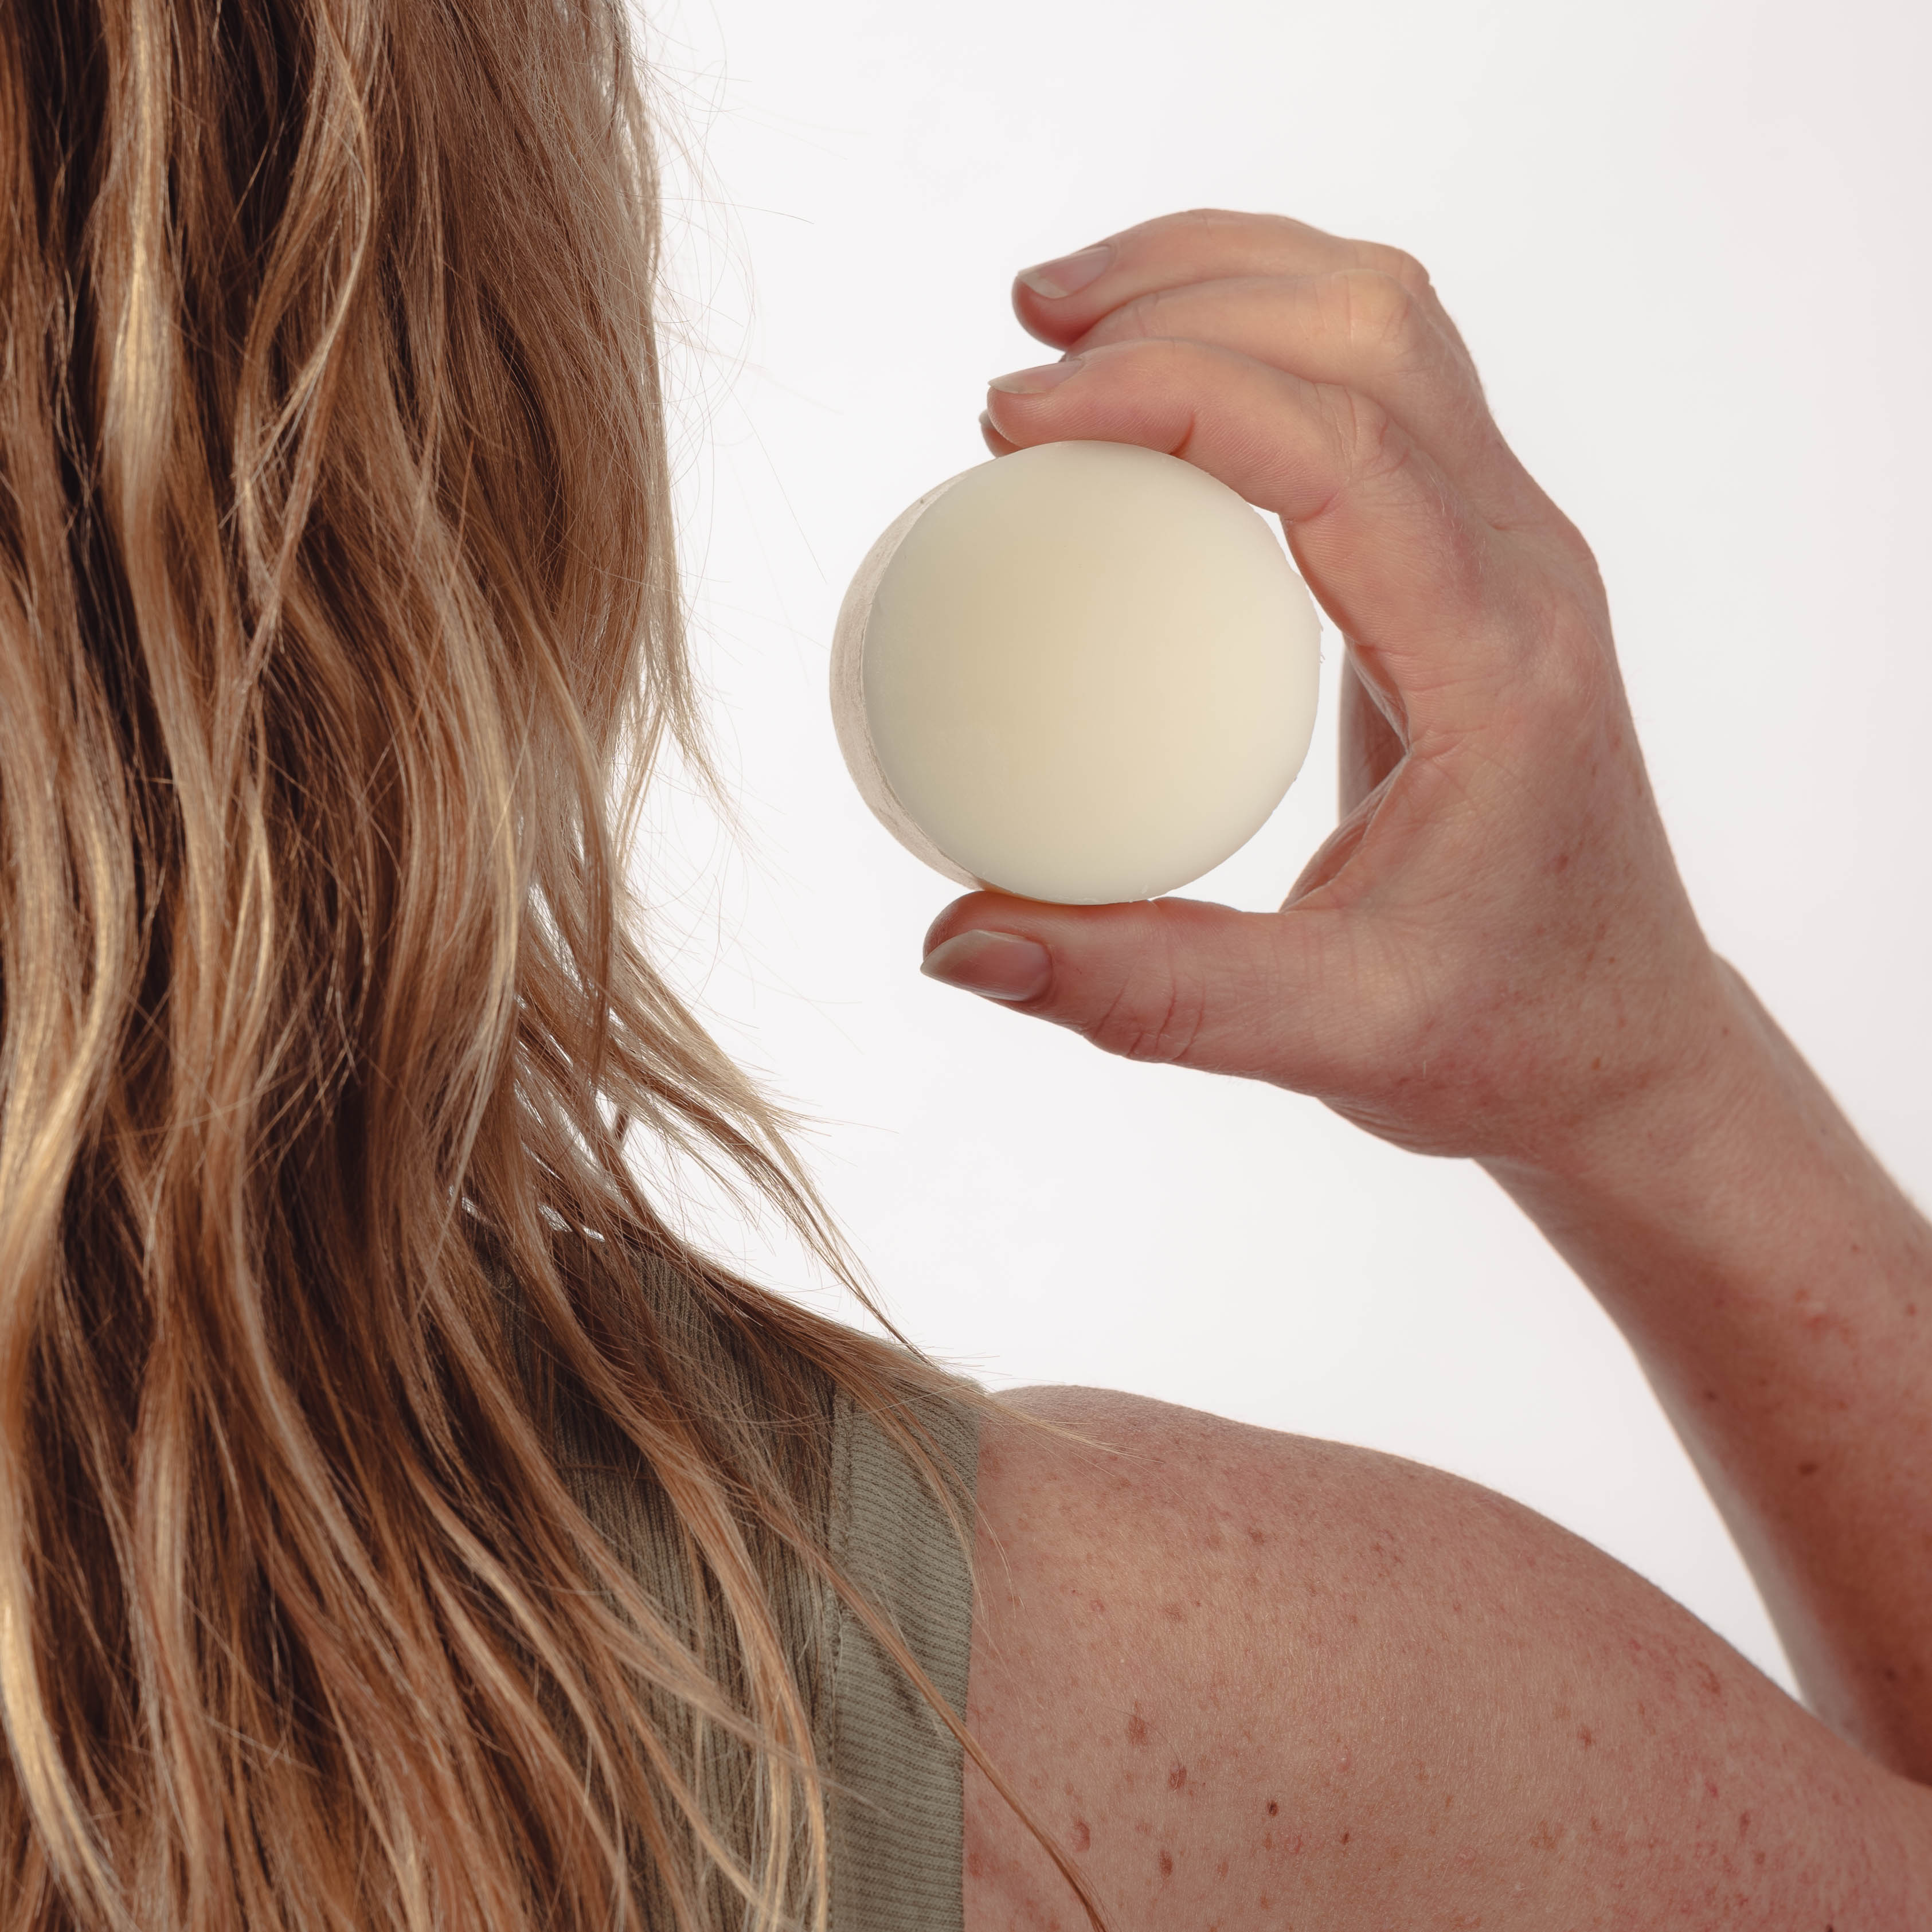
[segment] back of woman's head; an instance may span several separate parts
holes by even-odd
[[[656,187],[620,0],[43,0],[0,22],[0,1926],[268,1928],[614,1924],[628,1874],[652,1922],[770,1924],[820,1904],[825,1849],[804,1691],[779,1649],[766,1583],[773,1562],[814,1566],[812,1406],[832,1381],[883,1414],[921,1366],[763,1294],[686,1248],[652,1212],[623,1156],[640,1124],[759,1188],[853,1286],[849,1261],[770,1108],[654,974],[626,919],[624,823],[606,817],[614,776],[642,782],[665,731],[710,783],[685,664],[655,350]],[[616,1427],[676,1525],[687,1622],[639,1587],[560,1480],[541,1390],[562,1383]],[[748,1365],[762,1407],[726,1400],[637,1291],[650,1265],[680,1270]]]

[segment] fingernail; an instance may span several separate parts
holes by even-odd
[[[1018,370],[992,379],[988,387],[1009,393],[1036,393],[1051,389],[1078,371],[1084,363],[1084,356],[1076,356],[1057,362]]]
[[[1114,257],[1113,245],[1104,243],[1021,271],[1017,278],[1040,296],[1054,299],[1069,296],[1088,286],[1106,269]]]
[[[1034,998],[1045,989],[1052,976],[1052,959],[1046,949],[1036,943],[1010,934],[974,930],[955,935],[927,953],[920,970],[928,977],[994,999],[1018,1001]]]

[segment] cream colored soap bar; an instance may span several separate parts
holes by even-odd
[[[1190,464],[1135,445],[1062,441],[1017,452],[970,468],[921,497],[889,527],[863,561],[841,607],[832,654],[831,694],[839,744],[856,784],[877,816],[906,848],[950,880],[1045,901],[1094,904],[1156,897],[1199,878],[1237,851],[1267,820],[1301,766],[1313,732],[1318,663],[1318,618],[1312,598],[1262,518],[1234,491]]]

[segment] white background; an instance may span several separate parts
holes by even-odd
[[[1648,1576],[1789,1684],[1748,1577],[1618,1335],[1535,1232],[1478,1170],[1403,1155],[1279,1089],[1109,1059],[1073,1036],[920,976],[921,934],[958,890],[911,859],[867,814],[837,752],[825,688],[835,612],[860,556],[907,502],[985,454],[975,423],[988,376],[1052,357],[1012,317],[1012,273],[1154,214],[1200,206],[1280,212],[1418,254],[1473,348],[1504,433],[1594,545],[1609,587],[1629,688],[1667,823],[1702,916],[1916,1198],[1932,1187],[1926,624],[1928,229],[1928,11],[1889,0],[1844,0],[1830,20],[1790,0],[977,0],[969,8],[901,0],[682,0],[652,13],[646,39],[671,124],[667,224],[680,304],[666,326],[698,669],[749,838],[736,844],[669,781],[656,788],[639,879],[660,952],[722,1045],[821,1126],[802,1149],[896,1321],[919,1343],[998,1388],[1040,1381],[1101,1384],[1430,1461],[1528,1502]],[[1335,634],[1328,628],[1316,751],[1270,824],[1190,895],[1272,909],[1334,820]],[[734,1221],[692,1177],[682,1210],[713,1250],[851,1319],[855,1312],[771,1226]]]

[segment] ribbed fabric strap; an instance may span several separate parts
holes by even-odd
[[[831,1932],[962,1932],[962,1755],[957,1744],[873,1636],[820,1580],[764,1545],[778,1632],[812,1708],[815,1745],[830,1789]],[[822,1414],[831,1434],[822,1523],[835,1562],[888,1618],[956,1714],[965,1713],[972,1613],[970,1571],[944,1514],[902,1452],[826,1378]],[[675,1520],[656,1484],[640,1480],[635,1453],[595,1408],[560,1387],[555,1418],[561,1471],[578,1498],[679,1630],[698,1627]],[[643,1268],[640,1286],[656,1315],[742,1412],[759,1400],[753,1380],[676,1271],[653,1263]],[[970,1408],[917,1396],[908,1400],[944,1462],[957,1475],[955,1496],[969,1517],[977,1472],[978,1417]],[[506,1268],[491,1262],[524,1376],[532,1374],[523,1294]]]
[[[833,1932],[962,1932],[962,1750],[869,1631],[840,1603],[835,1611],[827,1749],[831,1783],[831,1922]],[[971,1613],[971,1574],[946,1517],[908,1460],[841,1390],[835,1399],[832,1546],[834,1558],[855,1585],[885,1612],[953,1711],[964,1720],[968,1685]],[[977,1473],[977,1418],[970,1409],[927,1403],[919,1413],[970,1499]]]

